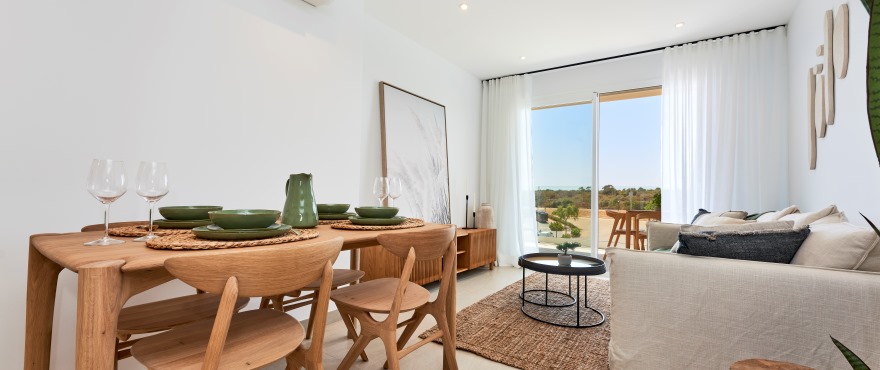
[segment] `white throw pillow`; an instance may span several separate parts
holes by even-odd
[[[806,213],[795,213],[780,218],[779,220],[786,221],[795,221],[794,228],[800,228],[810,224],[813,222],[835,213],[839,213],[835,204],[827,207],[818,211]]]
[[[718,212],[704,213],[698,216],[692,223],[694,225],[708,226],[720,224],[711,220],[719,218],[730,219],[734,219],[741,220],[747,217],[748,213],[744,211],[727,211],[725,212]],[[728,221],[726,220],[722,220],[721,222]],[[700,211],[705,212],[704,209]]]
[[[766,222],[779,220],[781,218],[790,214],[795,213],[799,211],[797,205],[792,205],[779,211],[765,213],[758,217],[756,221],[759,222]]]
[[[871,251],[875,249],[880,241],[880,237],[871,229],[861,227],[847,223],[826,223],[810,225],[811,232],[791,261],[792,264],[843,269],[859,269]]]
[[[839,213],[832,214],[810,223],[810,225],[825,224],[833,223],[850,222],[843,211]]]

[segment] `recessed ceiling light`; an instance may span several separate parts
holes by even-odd
[[[525,56],[521,56],[520,59],[520,60],[524,60],[527,58]]]
[[[679,22],[675,24],[676,29],[677,28],[681,28],[685,26],[685,23],[683,22]]]
[[[469,6],[467,3],[461,3],[459,6],[460,9],[463,10],[468,10]]]

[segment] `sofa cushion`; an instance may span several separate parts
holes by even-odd
[[[818,211],[805,213],[795,213],[784,216],[778,220],[788,220],[795,221],[794,228],[800,228],[810,224],[829,215],[839,213],[835,205],[831,205]]]
[[[712,232],[743,232],[750,231],[773,230],[789,230],[793,228],[794,221],[773,221],[771,222],[762,222],[760,223],[754,222],[742,224],[734,224],[710,226],[688,225],[683,225],[679,228],[679,232],[703,233]],[[673,253],[677,253],[681,243],[677,241],[672,247],[671,250]]]
[[[779,211],[767,212],[761,215],[757,218],[757,222],[766,222],[779,220],[781,218],[790,214],[798,212],[798,206],[793,205]]]
[[[747,260],[780,263],[789,263],[811,231],[808,227],[803,229],[779,230],[764,230],[721,232],[682,232],[679,237],[680,244],[677,253],[693,255]]]
[[[710,212],[704,209],[700,209],[697,214],[692,221],[691,224],[698,225],[712,225],[717,223],[709,223],[713,219],[721,217],[728,218],[743,220],[748,216],[748,213],[744,211]]]
[[[840,212],[826,216],[818,220],[811,222],[810,225],[834,223],[849,222],[849,221],[844,212]]]
[[[791,262],[792,264],[843,269],[859,269],[873,250],[877,248],[880,239],[872,229],[860,227],[847,223],[829,223],[811,224],[810,228],[812,232],[795,255]]]

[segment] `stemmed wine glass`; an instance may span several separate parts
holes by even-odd
[[[394,207],[394,201],[402,195],[402,180],[398,177],[389,177],[388,180],[388,197],[391,199],[390,206]]]
[[[93,159],[87,181],[87,191],[104,205],[104,218],[105,232],[103,238],[85,243],[84,245],[94,246],[97,245],[109,245],[125,243],[123,240],[109,238],[109,208],[110,204],[126,193],[126,187],[124,163],[123,161],[104,159]]]
[[[137,178],[137,194],[143,198],[148,202],[150,208],[149,213],[149,231],[147,235],[133,240],[135,241],[146,241],[158,238],[153,232],[153,213],[155,203],[163,197],[169,192],[168,183],[167,168],[165,162],[141,162],[139,168]]]
[[[376,177],[374,181],[373,188],[373,194],[379,201],[379,206],[383,206],[383,200],[388,197],[389,191],[389,185],[387,177]]]

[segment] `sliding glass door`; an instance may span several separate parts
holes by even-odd
[[[604,249],[609,246],[636,247],[645,221],[635,224],[635,215],[639,214],[641,219],[655,218],[657,214],[644,212],[653,209],[659,210],[660,169],[659,164],[660,87],[600,94],[595,112],[593,101],[534,108],[532,117],[533,129],[533,178],[535,193],[539,248],[546,252],[554,251],[557,245],[568,242],[577,242],[582,246],[575,251],[584,254],[604,254]],[[630,219],[629,238],[626,233],[626,218]],[[595,196],[591,189],[597,189]]]

